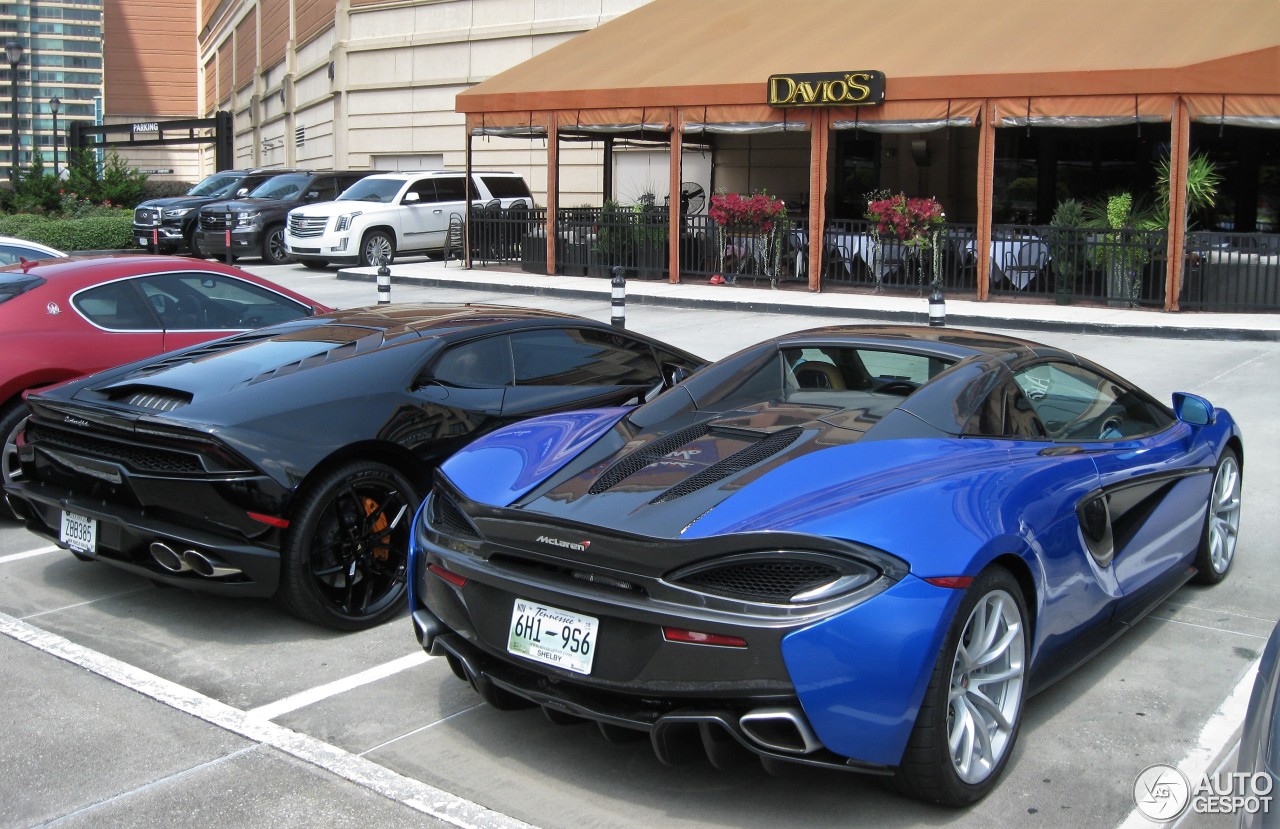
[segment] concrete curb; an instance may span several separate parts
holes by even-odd
[[[1222,326],[1147,325],[1071,320],[1045,320],[948,312],[946,319],[947,325],[957,327],[1060,332],[1092,335],[1239,341],[1280,341],[1280,330],[1237,328]],[[907,324],[928,324],[928,310],[917,312],[888,309],[864,309],[775,302],[767,299],[767,291],[743,288],[741,293],[756,295],[737,298],[731,295],[714,299],[674,295],[660,295],[632,292],[627,295],[627,304],[658,307],[703,308],[774,314],[786,314],[880,321]],[[588,300],[609,300],[609,280],[593,280],[599,287],[568,288],[561,286],[541,286],[462,278],[443,278],[392,274],[391,283],[397,284]],[[376,281],[376,273],[339,269],[337,279],[370,282]]]

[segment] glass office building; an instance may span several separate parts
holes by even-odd
[[[9,50],[0,66],[0,112],[4,113],[0,126],[0,169],[7,171],[14,162],[12,147],[16,129],[18,152],[17,164],[26,168],[38,150],[46,168],[65,167],[68,125],[73,119],[94,123],[100,114],[103,91],[103,8],[106,0],[30,0],[26,2],[0,2],[0,43],[21,45],[21,55],[15,70],[13,50]],[[54,122],[58,133],[55,158]],[[51,101],[58,100],[56,117]],[[14,119],[14,100],[18,114]]]

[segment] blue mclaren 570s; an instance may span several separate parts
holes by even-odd
[[[555,414],[505,427],[473,442],[444,463],[415,522],[409,570],[412,617],[419,641],[497,707],[539,706],[555,721],[594,720],[607,736],[646,734],[664,761],[693,743],[720,767],[744,756],[878,774],[907,795],[947,805],[972,804],[995,786],[1015,745],[1026,699],[1077,666],[1188,581],[1219,583],[1232,564],[1240,524],[1243,436],[1229,413],[1192,394],[1175,393],[1169,407],[1100,366],[1064,350],[1004,336],[939,327],[829,327],[781,336],[724,358],[643,405]]]

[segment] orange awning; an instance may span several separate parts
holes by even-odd
[[[1207,5],[1200,0],[1080,0],[1076,2],[969,0],[898,0],[890,4],[851,0],[811,0],[790,6],[771,0],[656,0],[544,52],[457,95],[456,109],[471,114],[749,105],[763,103],[769,74],[876,69],[886,74],[886,102],[998,98],[1022,100],[1024,115],[1027,98],[1075,102],[1091,96],[1130,96],[1140,96],[1139,108],[1156,107],[1167,120],[1172,95],[1262,97],[1264,107],[1280,105],[1280,3],[1275,0],[1229,0]]]

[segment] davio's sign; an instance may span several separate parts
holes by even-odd
[[[812,73],[770,76],[768,80],[768,105],[778,107],[857,106],[883,103],[885,95],[885,75],[878,70],[829,73]]]

